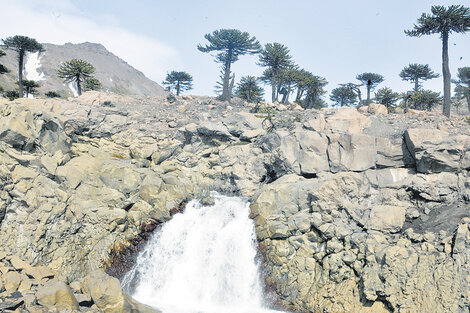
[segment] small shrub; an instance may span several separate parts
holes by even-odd
[[[12,100],[19,98],[19,91],[17,90],[9,90],[4,93],[4,96],[10,100],[10,101],[14,101]]]
[[[61,98],[61,96],[58,92],[54,91],[50,91],[46,93],[45,92],[45,96],[51,98]]]

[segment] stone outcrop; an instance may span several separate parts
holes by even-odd
[[[159,311],[139,303],[123,292],[118,280],[99,270],[89,273],[85,278],[73,282],[69,284],[56,278],[56,274],[48,266],[33,266],[24,261],[16,255],[11,255],[4,253],[0,253],[0,312],[7,312],[103,312],[126,313],[136,312],[153,313],[158,313]]]
[[[469,219],[470,183],[470,136],[468,123],[460,119],[449,120],[429,114],[411,115],[379,114],[380,107],[362,114],[353,108],[334,110],[279,111],[273,118],[274,130],[263,129],[263,114],[248,113],[250,107],[244,102],[221,103],[212,99],[185,96],[155,103],[99,105],[81,101],[43,100],[0,101],[0,240],[4,254],[21,256],[22,262],[13,257],[7,260],[14,271],[5,272],[1,283],[13,308],[21,297],[14,293],[21,288],[23,272],[38,281],[56,279],[41,298],[44,307],[64,302],[70,308],[76,304],[110,312],[147,309],[122,292],[117,281],[96,270],[110,265],[112,255],[118,254],[146,229],[169,220],[185,201],[213,190],[250,197],[252,201],[251,211],[264,260],[266,279],[282,306],[303,312],[466,312],[470,299]],[[67,288],[71,288],[76,301],[72,301]]]

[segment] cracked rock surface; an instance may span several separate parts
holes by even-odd
[[[148,98],[122,101],[90,101],[89,96],[70,101],[51,99],[0,101],[0,250],[7,255],[18,255],[31,266],[47,266],[63,284],[70,284],[92,274],[99,278],[97,270],[107,266],[111,256],[134,240],[147,225],[157,225],[170,219],[185,201],[206,195],[209,190],[249,197],[252,203],[251,212],[263,256],[266,280],[282,305],[295,311],[312,312],[468,312],[470,299],[470,132],[468,122],[459,117],[449,120],[433,113],[387,114],[380,110],[359,111],[353,108],[276,112],[273,131],[263,129],[263,114],[250,113],[251,105],[237,100],[227,104],[208,97],[183,96],[170,100]],[[10,307],[14,307],[21,278],[8,274]],[[6,292],[6,280],[1,279],[0,292]],[[49,289],[65,290],[64,285],[57,283]],[[85,295],[74,301],[86,303]],[[84,289],[92,297],[93,289]]]

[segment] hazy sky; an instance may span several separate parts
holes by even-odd
[[[411,28],[422,12],[430,12],[431,5],[470,4],[469,0],[462,1],[398,0],[340,0],[334,1],[298,0],[284,1],[272,0],[228,1],[206,0],[201,1],[179,0],[111,0],[0,0],[3,15],[0,21],[0,38],[18,34],[34,37],[41,42],[61,44],[67,42],[98,42],[158,83],[164,79],[166,72],[173,70],[184,70],[194,76],[194,89],[191,93],[201,95],[212,95],[220,68],[209,54],[199,52],[196,47],[198,43],[205,43],[203,35],[219,28],[236,28],[250,33],[262,43],[279,42],[289,47],[294,58],[299,66],[327,79],[329,91],[341,83],[354,82],[356,74],[364,72],[374,72],[382,74],[386,80],[378,87],[387,86],[398,91],[411,90],[412,84],[400,80],[398,73],[409,63],[429,64],[434,71],[441,73],[441,42],[438,35],[413,38],[405,36],[403,30]],[[450,38],[450,58],[451,72],[454,77],[458,67],[470,66],[470,33],[465,35],[453,34]],[[247,75],[259,76],[263,69],[256,65],[257,57],[243,56],[232,66],[237,78]],[[424,84],[425,88],[442,91],[442,78],[438,78]]]

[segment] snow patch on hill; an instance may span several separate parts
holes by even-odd
[[[42,55],[38,52],[34,52],[36,53],[28,53],[27,56],[25,66],[25,75],[26,79],[36,81],[40,81],[45,79],[45,74],[37,70],[41,67],[41,64],[40,59]]]

